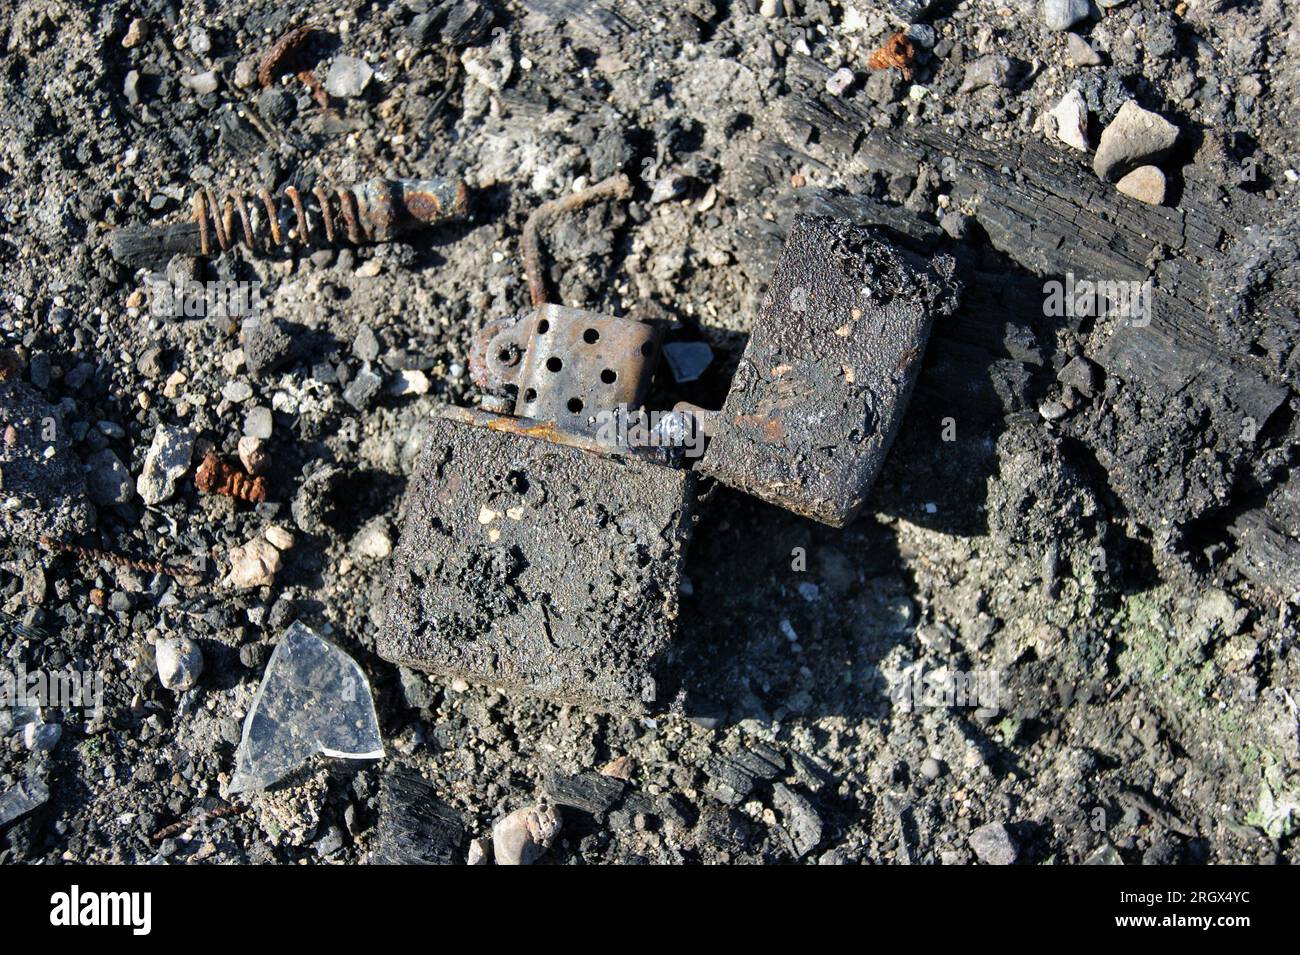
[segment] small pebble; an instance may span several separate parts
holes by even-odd
[[[244,435],[250,437],[266,440],[272,436],[273,420],[271,409],[264,406],[256,406],[249,410],[245,417],[244,428]]]
[[[1091,12],[1091,3],[1087,0],[1044,0],[1043,7],[1043,18],[1048,29],[1055,31],[1065,31],[1075,24],[1089,17]]]
[[[856,78],[854,71],[848,68],[841,68],[827,79],[825,87],[828,93],[834,96],[841,96],[852,86]]]
[[[187,637],[172,637],[158,640],[155,647],[156,663],[160,680],[163,686],[169,690],[182,691],[192,688],[198,680],[203,668],[203,657],[199,646],[192,640]]]
[[[1101,58],[1088,41],[1078,34],[1071,32],[1066,35],[1068,57],[1072,65],[1078,67],[1087,67],[1100,65]]]
[[[1150,164],[1139,167],[1121,178],[1116,184],[1117,191],[1143,202],[1154,205],[1162,205],[1165,199],[1167,186],[1166,177],[1160,169]]]
[[[1019,851],[1010,832],[1002,823],[990,823],[974,830],[969,837],[969,844],[981,862],[991,865],[1010,865],[1016,861]]]
[[[492,829],[492,841],[495,860],[498,865],[528,865],[535,861],[552,845],[561,828],[559,817],[554,808],[546,805],[520,808],[496,821]]]
[[[49,752],[56,746],[62,734],[62,725],[55,723],[48,723],[28,722],[23,729],[23,745],[27,750],[35,752]]]
[[[256,475],[261,474],[268,470],[270,463],[270,456],[265,447],[264,439],[254,435],[246,434],[240,437],[237,447],[237,453],[244,468],[249,474]]]
[[[264,530],[264,535],[269,542],[280,551],[286,551],[292,548],[294,544],[294,536],[290,531],[278,525],[270,525]]]
[[[1179,128],[1154,112],[1144,109],[1132,100],[1127,100],[1101,134],[1093,164],[1095,173],[1103,180],[1116,181],[1140,166],[1150,165],[1162,158],[1173,147],[1179,136]]]
[[[323,87],[329,95],[342,99],[353,98],[361,95],[371,80],[374,70],[363,60],[348,55],[338,55],[331,63]]]
[[[1086,152],[1089,147],[1087,136],[1087,108],[1082,93],[1076,89],[1072,89],[1063,97],[1050,114],[1056,122],[1056,134],[1058,139],[1075,149]]]
[[[253,390],[251,386],[247,381],[241,380],[237,380],[226,383],[222,390],[222,395],[225,399],[234,403],[241,403],[251,398],[253,394]]]
[[[268,540],[262,536],[251,540],[243,546],[232,549],[230,553],[231,570],[226,580],[233,587],[244,589],[268,586],[274,583],[275,574],[281,567],[280,551]]]

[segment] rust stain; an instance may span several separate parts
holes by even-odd
[[[874,70],[897,68],[905,80],[910,80],[912,76],[912,68],[915,58],[915,51],[905,32],[900,31],[887,38],[883,45],[870,55],[867,68]]]
[[[761,440],[767,443],[777,443],[783,441],[785,436],[781,420],[773,416],[759,414],[737,416],[732,420],[736,426],[758,432]]]

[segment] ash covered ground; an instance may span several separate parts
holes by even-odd
[[[1295,2],[1024,2],[891,0],[696,0],[641,8],[550,0],[301,4],[38,1],[0,12],[0,244],[1,426],[0,630],[8,670],[102,673],[103,708],[0,713],[2,804],[39,792],[0,832],[3,862],[367,862],[393,814],[420,802],[441,808],[415,853],[452,862],[492,857],[491,826],[521,807],[547,806],[519,836],[539,862],[1220,863],[1295,861],[1300,792],[1300,669],[1296,649],[1300,562],[1297,143],[1300,54]],[[670,339],[709,341],[716,360],[680,397],[719,407],[793,215],[806,209],[889,226],[903,243],[957,258],[963,305],[935,326],[908,416],[862,517],[840,532],[719,487],[699,509],[673,654],[688,691],[677,708],[646,716],[602,713],[398,669],[375,653],[378,613],[423,424],[436,403],[474,404],[467,368],[473,332],[528,305],[520,232],[537,205],[623,171],[634,179],[633,199],[559,216],[547,235],[550,277],[563,304],[667,324]],[[245,191],[359,182],[375,177],[462,177],[472,189],[471,216],[394,243],[263,254],[174,255],[141,267],[115,261],[108,242],[118,227],[185,221],[195,183]],[[379,764],[320,759],[266,794],[229,794],[241,728],[275,643],[296,619],[356,658],[372,685],[388,757]],[[148,278],[260,283],[262,325],[251,331],[226,317],[152,314]],[[1052,308],[1047,284],[1069,277],[1154,283],[1153,312],[1128,321]],[[997,706],[911,705],[890,688],[953,671],[995,675]],[[198,490],[194,474],[207,449],[262,470],[261,502]],[[299,65],[262,87],[257,69],[277,39],[304,23],[317,27]],[[1128,100],[1177,127],[1175,143],[1150,145],[1152,122],[1104,136]],[[873,52],[902,29],[914,54],[907,68],[869,69]],[[1101,148],[1150,171],[1120,188],[1093,168]],[[190,638],[202,659],[168,654],[161,683],[157,646]]]

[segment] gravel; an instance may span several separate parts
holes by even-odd
[[[614,800],[597,814],[568,806],[541,863],[970,863],[1297,862],[1285,812],[1300,790],[1294,713],[1279,689],[1296,684],[1296,587],[1277,592],[1246,573],[1257,564],[1295,565],[1296,301],[1295,132],[1300,125],[1300,58],[1283,8],[1191,5],[1176,17],[1155,0],[1127,0],[1098,19],[1086,4],[1063,36],[1035,5],[845,2],[621,5],[593,3],[566,17],[552,1],[269,7],[233,0],[158,17],[111,0],[4,12],[5,283],[0,284],[0,350],[17,358],[0,376],[0,606],[12,665],[104,674],[103,713],[72,706],[42,717],[63,732],[53,753],[27,751],[20,717],[0,753],[0,862],[366,862],[381,842],[384,778],[409,771],[446,809],[445,857],[491,859],[493,822],[545,798],[551,777],[588,779],[618,765]],[[469,344],[482,323],[528,309],[519,234],[538,205],[620,171],[634,179],[633,199],[556,216],[543,236],[552,296],[563,304],[661,322],[668,343],[707,346],[713,360],[685,385],[662,367],[649,400],[721,406],[793,214],[809,207],[906,228],[957,256],[968,304],[931,335],[907,418],[862,517],[836,532],[723,488],[699,509],[671,650],[688,674],[663,711],[636,717],[587,712],[464,680],[406,676],[376,653],[377,617],[402,532],[421,431],[437,404],[474,405]],[[195,181],[223,191],[342,185],[376,176],[461,175],[472,187],[473,217],[401,243],[197,256],[188,251],[129,269],[99,250],[116,227],[185,223]],[[228,801],[236,743],[271,653],[298,619],[353,656],[373,689],[386,759],[358,765],[318,758],[238,814],[205,816]],[[1036,222],[1039,167],[1148,228],[1119,276],[1072,252],[1109,221],[1004,245],[986,202],[995,188],[1016,189]],[[1044,310],[1044,283],[1156,278],[1215,293],[1195,339],[1220,361],[1143,363],[1190,320],[1161,292],[1150,326]],[[274,37],[301,21],[322,27],[306,63],[321,84],[346,57],[371,73],[325,108],[293,73],[262,90],[255,69]],[[150,278],[260,284],[263,307],[250,317],[151,315]],[[897,673],[996,672],[999,707],[902,706],[891,691]],[[265,476],[268,499],[256,504],[192,488],[194,444]],[[151,676],[159,642],[186,638],[202,648],[204,672],[191,690],[171,692]],[[1056,108],[1077,90],[1099,160],[1057,138]],[[910,78],[866,63],[893,30],[906,30],[918,51]],[[1145,165],[1164,174],[1166,211],[1125,199],[1117,184]],[[1179,128],[1177,138],[1115,127],[1131,100]],[[616,547],[624,528],[589,494],[573,514]],[[880,153],[885,140],[944,136],[924,162]],[[1124,801],[1135,791],[1178,817],[1196,839],[1159,825]],[[502,613],[528,569],[504,563],[460,568],[499,576]],[[1223,267],[1197,273],[1199,242],[1223,250]],[[189,836],[153,842],[161,827],[203,816]]]

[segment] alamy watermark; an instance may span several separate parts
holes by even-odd
[[[254,315],[266,307],[261,294],[262,282],[216,281],[199,282],[194,280],[169,282],[154,277],[147,281],[150,314],[157,318],[238,318]]]
[[[1002,709],[1001,671],[991,669],[961,670],[945,667],[937,668],[927,671],[922,660],[906,666],[888,678],[889,696],[894,705],[904,712],[927,708],[951,707],[968,708]]]
[[[19,662],[13,669],[0,668],[0,709],[92,709],[96,717],[102,714],[104,699],[104,678],[102,672],[69,670],[54,671],[36,670],[30,672]]]
[[[596,440],[603,445],[621,448],[681,448],[685,457],[692,459],[701,457],[704,451],[705,433],[697,418],[688,412],[660,410],[629,411],[625,404],[610,410],[602,410],[594,415]]]
[[[1046,281],[1043,286],[1044,300],[1043,310],[1046,317],[1091,317],[1116,318],[1126,321],[1133,327],[1141,328],[1149,325],[1152,314],[1152,280],[1136,281],[1077,278],[1073,272],[1067,272],[1064,281],[1054,279]]]

